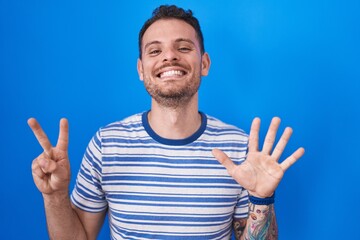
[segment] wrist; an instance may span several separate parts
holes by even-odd
[[[255,205],[267,205],[274,204],[275,200],[275,191],[274,194],[272,196],[264,198],[261,198],[249,195],[249,199],[250,203],[254,204]]]
[[[63,201],[69,200],[69,191],[60,191],[49,194],[46,194],[42,193],[45,204],[47,203],[51,203],[52,205],[61,204],[65,202]]]

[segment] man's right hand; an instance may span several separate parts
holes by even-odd
[[[42,148],[45,151],[32,161],[32,173],[35,184],[39,190],[44,195],[51,195],[55,193],[66,194],[68,195],[68,189],[70,181],[70,165],[68,157],[68,122],[65,118],[60,120],[60,129],[57,143],[55,147],[52,146],[47,136],[36,119],[32,118],[28,119],[28,125],[29,125]]]

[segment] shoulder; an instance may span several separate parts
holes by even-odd
[[[144,113],[138,113],[133,115],[132,115],[121,120],[113,122],[104,126],[99,129],[99,132],[103,133],[104,132],[120,130],[125,130],[127,129],[132,130],[137,128],[142,127],[142,114]]]
[[[113,149],[119,149],[115,148],[129,142],[136,142],[140,139],[146,138],[146,134],[142,125],[142,121],[141,119],[142,113],[138,113],[131,116],[127,117],[122,120],[111,123],[99,128],[94,135],[90,141],[88,145],[88,154],[97,152],[102,154]]]
[[[246,140],[248,137],[247,133],[243,130],[234,125],[226,123],[222,121],[217,118],[207,115],[207,127],[208,131],[214,134],[225,135],[235,135]]]
[[[141,135],[141,136],[144,135],[144,130],[142,122],[142,114],[144,113],[138,113],[131,116],[125,118],[121,120],[110,123],[104,126],[99,128],[94,137],[95,141],[101,143],[99,142],[110,141],[117,141],[118,138],[126,138],[133,137]]]
[[[234,125],[226,123],[214,117],[207,115],[207,128],[203,136],[204,141],[210,142],[214,148],[220,149],[226,153],[232,160],[238,164],[244,161],[246,155],[248,142],[248,136],[245,131],[239,128]]]

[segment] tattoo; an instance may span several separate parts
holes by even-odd
[[[268,205],[255,205],[250,202],[249,209],[249,216],[246,233],[244,237],[247,239],[252,240],[259,239],[274,240],[278,239],[278,231],[277,226],[274,209],[274,204]]]
[[[233,224],[234,229],[235,237],[237,240],[240,239],[240,238],[244,231],[245,227],[246,227],[247,219],[243,218],[245,219],[234,219]]]

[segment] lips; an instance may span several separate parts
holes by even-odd
[[[188,72],[185,67],[177,63],[173,64],[165,64],[159,68],[155,71],[155,75],[156,77],[161,79],[172,78],[179,78],[185,76]]]
[[[185,75],[186,73],[185,71],[181,70],[168,70],[163,72],[162,72],[159,74],[158,75],[159,78],[172,77],[180,77]]]

